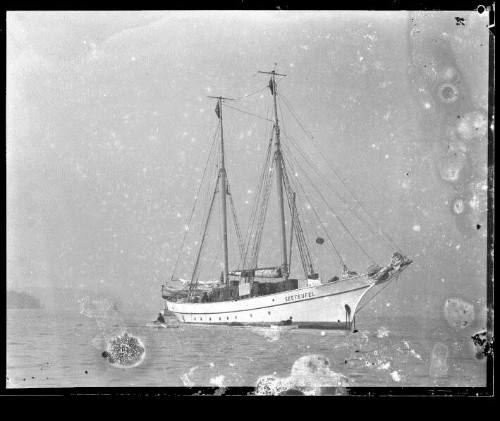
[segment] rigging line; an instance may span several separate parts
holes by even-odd
[[[371,263],[377,263],[373,259],[357,240],[348,228],[326,200],[323,195],[318,189],[316,185],[312,181],[304,170],[296,160],[297,165],[302,171],[313,187],[321,199],[332,213],[335,218],[336,218],[359,248],[365,255],[369,259]],[[292,151],[289,149],[290,153]]]
[[[204,207],[203,205],[204,212],[201,221],[205,220],[209,211],[209,207],[213,191],[218,189],[220,173],[219,163],[215,161],[215,164],[212,169],[211,178],[212,182],[208,184],[205,194]]]
[[[302,263],[306,272],[307,272],[307,267],[312,270],[312,261],[302,227],[300,220],[299,213],[295,201],[295,193],[282,155],[281,160],[283,171],[283,177],[287,199],[289,205],[292,218],[292,223],[296,226],[295,232],[297,240],[297,243],[301,257]],[[303,264],[307,261],[306,265]]]
[[[257,267],[258,257],[260,250],[261,243],[264,226],[266,217],[270,194],[271,194],[272,177],[273,176],[269,175],[266,180],[266,184],[264,192],[263,200],[261,204],[260,211],[257,222],[257,228],[256,233],[253,244],[252,251],[251,262],[255,268]],[[274,154],[273,158],[272,169],[274,169],[276,159]],[[269,172],[272,174],[272,171]]]
[[[217,251],[213,261],[210,267],[209,272],[209,273],[213,273],[213,269],[216,262],[217,261],[221,251],[223,247],[223,243],[221,241],[220,243],[220,247],[217,248]],[[218,208],[218,216],[219,214],[218,222],[219,220],[218,227],[220,233],[221,227],[221,209],[219,205]]]
[[[191,280],[197,288],[198,283],[198,279],[201,269],[202,263],[200,260],[206,238],[214,204],[215,197],[218,191],[219,191],[220,167],[219,157],[215,154],[214,155],[212,172],[210,179],[214,180],[208,185],[205,198],[205,206],[203,207],[205,211],[203,215],[202,221],[205,221],[205,226],[196,261],[193,272],[193,276]],[[196,274],[196,279],[194,279],[194,274]]]
[[[267,139],[271,138],[271,143],[274,129],[274,125],[265,125],[265,137],[263,138]],[[266,118],[269,119],[271,113],[271,109],[269,104],[266,104]]]
[[[225,104],[225,108],[230,108],[240,112],[246,114],[262,119],[268,121],[273,122],[273,120],[267,118],[247,111],[242,110],[238,108]]]
[[[349,188],[346,182],[342,176],[335,170],[335,167],[331,162],[328,166],[332,172],[338,178],[349,194],[361,209],[368,217],[371,222],[372,226],[388,243],[393,248],[401,250],[401,249],[390,236],[386,233],[382,229],[376,222],[373,216],[367,211],[365,207],[358,198]],[[315,147],[318,152],[326,162],[328,162],[317,146],[313,142],[313,147]]]
[[[226,188],[227,195],[229,198],[233,219],[233,223],[235,230],[236,235],[240,254],[240,259],[242,255],[243,246],[242,245],[242,237],[241,232],[236,213],[236,211],[233,200],[230,187],[229,177],[227,171],[226,173],[226,184],[225,188]],[[219,212],[220,214],[220,209]]]
[[[284,177],[284,181],[287,198],[292,216],[292,221],[291,226],[296,228],[295,233],[302,266],[306,277],[308,276],[308,272],[312,273],[314,272],[310,253],[307,244],[308,242],[304,235],[295,201],[296,197],[296,194],[293,190],[286,166],[283,158],[281,155]],[[292,236],[290,239],[290,244],[292,244]]]
[[[239,224],[236,216],[236,212],[234,204],[232,198],[230,199],[233,216],[233,221],[236,233],[237,240],[238,242],[238,246],[240,255],[240,259],[243,257],[244,253],[244,247],[243,240]]]
[[[296,234],[297,242],[301,258],[301,262],[307,277],[307,272],[314,273],[314,270],[308,244],[310,243],[303,229],[301,224],[299,214],[295,205],[295,224],[297,225]],[[291,196],[291,192],[294,188],[291,186],[292,182],[288,173],[287,169],[285,167],[285,181],[287,189],[287,193],[290,197],[289,198],[290,201],[293,200]],[[306,226],[306,232],[307,230],[307,224]]]
[[[361,203],[359,199],[353,194],[347,185],[344,179],[334,170],[334,165],[326,160],[325,156],[319,148],[319,146],[312,142],[313,146],[318,152],[327,164],[327,167],[330,168],[335,175],[341,182],[352,197],[359,206],[365,213],[369,218],[371,222],[378,232],[390,245],[390,246],[401,250],[401,248],[390,238],[374,220],[370,214]],[[279,94],[284,100],[285,105],[294,117],[304,132],[311,140],[315,140],[314,136],[304,128],[299,119],[291,104],[283,94]]]
[[[305,123],[303,123],[294,110],[292,106],[287,99],[283,94],[279,94],[284,101],[283,102],[294,118],[306,135],[312,139],[314,139],[314,137],[310,131],[305,128]]]
[[[261,172],[259,178],[256,195],[255,201],[251,210],[250,216],[250,220],[245,237],[245,251],[243,259],[240,263],[244,266],[249,251],[251,239],[251,235],[253,231],[257,211],[259,203],[261,199],[262,189],[262,185],[265,175],[266,168],[268,167],[268,163],[270,151],[269,146],[266,152],[266,158]]]
[[[377,232],[380,237],[381,235],[389,245],[394,248],[401,250],[402,248],[398,246],[395,242],[376,222],[373,216],[367,211],[365,207],[362,203],[358,198],[349,188],[346,182],[342,176],[336,171],[334,166],[331,162],[328,166],[332,172],[340,181],[346,190],[363,212],[367,215],[368,219],[371,223],[372,228]],[[313,145],[326,162],[328,162],[317,146],[313,144]]]
[[[293,110],[287,100],[282,94],[281,96],[284,101],[283,102],[292,116],[295,120],[304,133],[308,138],[313,139],[314,137],[310,131],[305,128],[305,123],[302,123],[302,122],[298,116]]]
[[[339,262],[340,266],[344,266],[345,262],[339,251],[335,245],[328,232],[324,226],[322,221],[314,207],[312,206],[311,208],[316,218],[320,224],[321,228],[329,241],[336,255],[339,260]],[[297,183],[297,184],[304,195],[304,196],[308,202],[311,202],[309,198],[301,184],[296,179]],[[292,167],[290,163],[288,164]]]
[[[205,178],[208,180],[206,187],[201,195],[200,200],[202,200],[202,209],[204,210],[203,215],[201,219],[200,224],[205,220],[208,210],[213,190],[218,181],[219,173],[219,158],[215,152],[217,148],[218,142],[216,136],[214,147],[215,147],[213,156],[209,164]],[[218,126],[219,131],[221,126]]]
[[[244,249],[241,232],[236,213],[236,210],[232,196],[231,190],[230,189],[229,182],[227,179],[227,187],[230,204],[232,212],[233,220],[233,224],[235,229],[240,255],[240,260],[243,256],[243,253]]]
[[[259,210],[259,214],[257,217],[257,226],[255,231],[252,246],[251,259],[251,263],[255,268],[257,265],[258,257],[260,250],[262,236],[269,200],[271,189],[272,180],[272,176],[268,175],[266,178],[265,183],[262,199]],[[275,159],[273,154],[273,160],[271,168],[274,168],[274,163]]]
[[[258,209],[256,209],[255,220],[256,224],[254,229],[252,230],[251,245],[251,263],[255,265],[254,262],[260,246],[261,237],[262,233],[262,229],[264,224],[265,215],[270,194],[270,187],[272,179],[270,171],[266,176],[263,182],[262,190],[260,200],[258,204]],[[270,162],[270,168],[272,171],[272,165]]]
[[[292,250],[293,242],[294,230],[295,208],[295,195],[296,194],[292,193],[293,197],[293,201],[292,206],[290,209],[291,215],[291,222],[289,238],[289,247],[288,264],[289,264],[288,268],[288,272],[291,273],[292,263]],[[288,196],[288,191],[287,194]]]
[[[202,250],[205,242],[207,230],[211,214],[212,214],[213,206],[218,188],[216,183],[216,187],[214,190],[209,210],[207,217],[205,221],[204,228],[198,252],[191,278],[190,286],[190,290],[193,289],[193,285],[197,286],[197,279],[194,284],[193,281],[198,273],[197,273],[199,266],[199,262]]]
[[[380,235],[388,242],[390,246],[401,250],[401,248],[390,238],[388,234],[384,232],[380,226],[375,222],[373,217],[366,209],[358,198],[354,194],[349,188],[347,184],[343,178],[335,169],[333,163],[327,161],[324,153],[320,149],[316,142],[311,142],[312,146],[313,146],[332,172],[340,181],[344,187],[348,192],[361,209],[367,215],[371,222],[372,226],[375,230]],[[311,136],[311,140],[317,140]],[[291,138],[291,135],[284,134]]]
[[[307,225],[305,231],[302,226],[298,212],[294,203],[295,210],[296,216],[295,214],[297,228],[296,231],[297,244],[298,246],[302,264],[307,278],[307,270],[310,273],[314,273],[314,270],[310,253],[308,245],[309,241],[307,237]],[[283,156],[281,156],[284,172],[287,191],[287,195],[291,193],[288,191],[292,189],[290,178],[284,161]],[[283,128],[284,126],[284,120],[283,115],[280,104],[278,102],[280,115],[282,120]],[[299,183],[298,179],[296,183]]]
[[[240,100],[245,99],[263,91],[266,89],[268,89],[268,86],[265,86],[252,93],[244,95],[240,97],[236,98],[233,99],[235,100]]]
[[[304,172],[309,181],[313,186],[317,192],[321,197],[323,201],[338,220],[354,241],[365,255],[371,262],[375,263],[373,259],[361,245],[356,239],[351,232],[343,222],[342,220],[330,206],[323,196],[316,187],[305,171]],[[300,154],[304,160],[308,161],[307,155],[301,149],[298,145],[294,144],[295,140],[294,142],[289,142],[297,148]],[[315,165],[309,161],[309,165],[316,170]],[[293,141],[291,137],[287,136],[291,141]],[[319,178],[327,178],[325,177],[321,177],[321,174]],[[297,165],[300,167],[300,164]],[[281,113],[281,106],[280,111]],[[293,159],[293,154],[292,157]]]
[[[297,226],[296,231],[297,242],[299,246],[302,259],[307,263],[307,266],[311,273],[313,272],[313,267],[312,260],[309,249],[310,248],[306,245],[310,243],[302,227],[302,223],[300,221],[300,217],[297,208],[294,202],[295,218],[295,225]],[[288,186],[288,190],[292,190],[290,183],[289,176],[290,175],[286,174]]]
[[[213,271],[214,266],[216,262],[217,261],[219,256],[222,249],[222,243],[221,241],[220,246],[217,250],[217,252],[210,268],[210,273],[214,272]]]
[[[398,274],[395,276],[382,288],[367,301],[355,311],[358,313],[369,303],[386,288],[395,280],[399,279],[399,274]]]
[[[345,265],[345,262],[337,248],[336,248],[334,243],[324,226],[318,214],[313,205],[311,207],[325,234],[333,248],[340,262],[341,266]],[[295,178],[295,181],[304,195],[304,196],[309,203],[312,203],[305,191],[305,190],[299,180]],[[293,169],[294,168],[290,161],[289,162],[288,156],[283,155],[283,158],[287,161],[287,165],[295,172]],[[288,151],[288,147],[283,144],[281,145]]]
[[[379,236],[380,234],[372,224],[371,224],[361,215],[352,207],[348,205],[345,197],[337,191],[329,181],[325,174],[318,168],[313,164],[311,158],[309,158],[307,154],[300,146],[295,139],[290,136],[284,131],[283,132],[290,141],[290,144],[294,146],[300,155],[302,156],[305,161],[307,161],[317,176],[321,179],[326,181],[326,185],[335,196],[339,198],[341,203],[343,204],[346,209],[351,211],[358,220],[365,225],[374,236]]]
[[[266,152],[266,156],[259,179],[257,187],[257,191],[255,201],[251,212],[250,221],[247,231],[245,239],[245,252],[243,261],[241,263],[244,265],[246,262],[247,257],[250,250],[251,236],[252,235],[258,210],[262,195],[262,190],[269,172],[272,143],[273,138],[271,137],[268,143],[267,151]]]
[[[279,95],[283,98],[285,105],[290,112],[296,120],[299,125],[300,125],[304,132],[308,137],[315,138],[309,130],[305,128],[306,125],[298,115],[290,100],[282,93]]]
[[[309,240],[307,234],[307,225],[305,231],[305,233],[301,226],[300,220],[297,211],[297,223],[298,227],[297,232],[297,239],[298,245],[300,242],[299,238],[300,236],[302,241],[302,245],[299,250],[301,254],[301,260],[305,253],[305,258],[309,267],[309,271],[310,270],[312,274],[314,271],[311,257],[308,246]],[[284,119],[281,106],[279,102],[278,103],[279,110],[282,122],[283,130],[284,132]],[[291,183],[286,167],[284,164],[286,179],[289,184]],[[281,161],[284,163],[283,156]],[[299,183],[298,179],[296,183]]]
[[[181,246],[177,254],[177,258],[174,267],[171,277],[171,281],[177,269],[180,259],[182,251],[184,248],[185,242],[196,206],[203,182],[205,178],[206,171],[208,167],[214,147],[216,138],[219,131],[219,124],[217,124],[215,133],[211,145],[208,157],[202,174],[202,178],[198,187],[197,192],[195,196],[195,201],[192,208],[190,215],[188,219],[187,228],[184,233],[182,243],[181,241]]]

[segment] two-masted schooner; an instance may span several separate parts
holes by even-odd
[[[348,270],[341,255],[334,246],[339,260],[338,276],[322,279],[313,266],[309,244],[300,217],[296,201],[299,195],[297,180],[288,173],[289,162],[284,152],[278,114],[278,88],[277,79],[286,76],[273,70],[269,72],[259,72],[270,76],[268,87],[271,93],[273,102],[272,129],[266,156],[257,191],[257,197],[249,224],[247,239],[243,241],[237,224],[240,261],[238,269],[230,270],[229,264],[227,208],[229,202],[233,205],[225,162],[223,122],[223,106],[231,98],[217,97],[215,110],[218,120],[218,131],[220,142],[218,169],[215,183],[203,229],[191,279],[181,282],[172,275],[171,279],[162,286],[162,296],[165,300],[165,309],[173,313],[180,323],[194,324],[233,325],[268,325],[293,324],[303,328],[330,328],[351,329],[361,301],[368,293],[398,277],[412,261],[399,252],[394,252],[386,265],[371,264],[363,273]],[[220,197],[221,238],[223,254],[223,271],[219,280],[208,282],[199,279],[198,267],[206,236],[207,226],[210,221],[217,195]],[[259,268],[258,260],[266,211],[274,179],[276,183],[279,221],[279,245],[281,252],[281,264]],[[294,246],[298,250],[303,276],[291,276],[291,253]],[[320,245],[324,240],[319,236],[315,241]],[[287,223],[290,230],[287,237]]]

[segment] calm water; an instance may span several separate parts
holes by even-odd
[[[486,386],[486,360],[476,360],[469,337],[482,326],[457,331],[443,321],[425,322],[410,318],[392,319],[379,319],[359,314],[357,322],[358,333],[327,330],[299,330],[278,331],[268,328],[183,326],[177,329],[157,329],[145,326],[155,316],[151,314],[121,317],[119,313],[104,317],[88,317],[77,312],[50,313],[43,310],[9,310],[7,316],[7,388],[49,387],[184,386],[254,386],[260,376],[288,377],[295,361],[301,357],[316,354],[326,357],[330,361],[330,370],[348,377],[350,386]],[[124,331],[137,336],[144,343],[146,350],[145,358],[139,366],[132,368],[116,368],[102,357],[107,338]]]

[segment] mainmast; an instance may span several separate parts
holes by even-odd
[[[283,195],[283,173],[280,140],[280,132],[277,105],[277,88],[275,80],[276,76],[285,76],[287,75],[276,73],[274,70],[270,72],[259,71],[259,73],[270,74],[271,78],[269,83],[269,87],[273,96],[274,110],[274,121],[275,143],[275,149],[277,185],[277,192],[278,196],[280,220],[281,242],[282,270],[284,279],[288,279],[287,249],[286,239],[285,222],[284,200]]]
[[[222,106],[223,100],[232,100],[229,98],[208,96],[217,99],[217,103],[215,111],[219,119],[221,140],[220,143],[220,157],[219,180],[219,187],[221,195],[221,207],[223,247],[224,259],[224,268],[223,275],[225,284],[229,283],[228,247],[227,232],[227,208],[226,204],[227,186],[227,175],[225,165],[224,147],[223,124]]]

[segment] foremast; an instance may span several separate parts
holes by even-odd
[[[222,108],[223,100],[231,100],[230,98],[226,98],[221,96],[217,97],[210,96],[208,97],[217,99],[217,104],[215,110],[219,120],[220,138],[220,156],[219,181],[219,187],[221,195],[221,227],[223,242],[223,279],[225,284],[229,284],[228,242],[227,233],[227,175],[225,165],[224,138],[223,129],[223,117]]]

